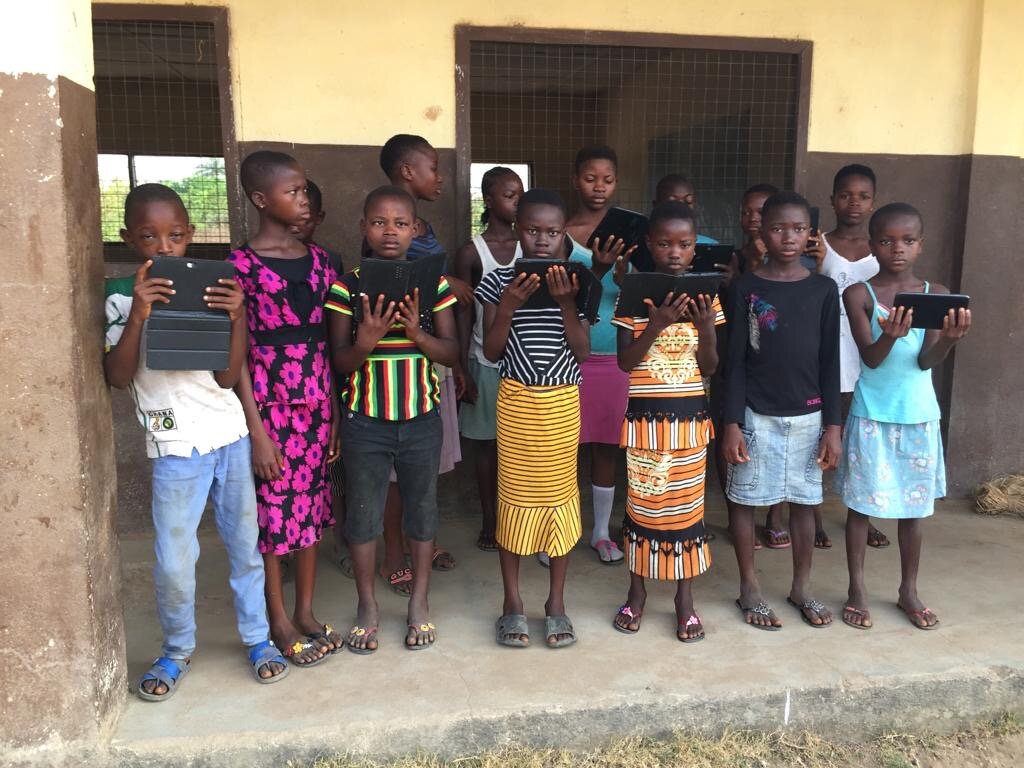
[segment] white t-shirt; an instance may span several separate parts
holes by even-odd
[[[158,371],[149,369],[145,364],[145,335],[140,342],[140,364],[129,387],[136,406],[137,417],[146,431],[147,454],[149,458],[168,456],[190,457],[194,449],[203,455],[236,441],[248,434],[243,408],[233,390],[223,388],[217,383],[212,371]],[[132,279],[108,280],[108,293],[105,304],[106,323],[105,344],[108,351],[120,341],[132,305],[133,297],[122,292],[126,288],[130,291]]]
[[[469,351],[470,357],[482,365],[491,368],[497,368],[499,364],[490,362],[483,353],[483,306],[479,299],[474,297],[475,305],[475,317]],[[476,247],[481,263],[481,280],[496,269],[506,266],[497,262],[481,233],[473,237],[472,241]],[[522,255],[521,245],[517,241],[511,264],[518,260]]]
[[[849,261],[838,253],[828,242],[823,233],[822,240],[826,248],[826,254],[820,269],[820,273],[829,277],[837,284],[840,297],[847,288],[853,284],[866,281],[877,274],[879,270],[878,259],[871,254],[857,261]],[[841,393],[853,392],[860,373],[861,362],[858,348],[852,336],[844,303],[840,300],[840,375]]]

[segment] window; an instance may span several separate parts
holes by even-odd
[[[97,17],[93,23],[102,234],[105,243],[120,243],[124,198],[129,190],[143,183],[165,183],[181,195],[196,229],[194,243],[223,245],[230,242],[229,211],[214,22],[200,21],[117,20]]]
[[[699,230],[725,243],[739,243],[738,213],[741,193],[755,182],[793,188],[800,116],[801,55],[788,49],[756,51],[738,50],[743,41],[730,40],[723,48],[543,43],[529,42],[530,30],[482,31],[489,39],[476,39],[477,31],[469,27],[468,59],[470,160],[474,165],[480,158],[499,157],[531,166],[534,185],[558,189],[570,203],[570,177],[576,151],[587,144],[609,144],[619,155],[618,205],[641,211],[649,211],[658,179],[671,172],[689,176],[698,191]],[[610,32],[620,41],[631,36]]]
[[[490,169],[496,166],[508,167],[518,174],[523,183],[524,191],[531,189],[531,179],[530,168],[529,164],[506,162],[474,162],[471,164],[470,179],[471,213],[472,234],[476,235],[483,231],[485,225],[481,222],[480,218],[484,208],[484,204],[481,186],[483,176]]]

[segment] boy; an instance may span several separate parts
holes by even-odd
[[[348,648],[359,655],[376,652],[379,612],[374,591],[375,539],[383,533],[389,474],[394,470],[404,515],[404,528],[410,544],[413,565],[405,647],[415,651],[431,646],[436,640],[435,626],[429,621],[428,588],[438,522],[436,487],[442,439],[442,425],[438,410],[440,391],[432,363],[451,366],[459,356],[453,307],[456,302],[444,277],[440,278],[435,296],[420,296],[418,290],[395,306],[394,302],[384,306],[383,297],[359,295],[359,272],[357,268],[334,283],[328,301],[334,368],[349,380],[343,400],[342,441],[346,475],[346,536],[350,545],[359,600],[357,622],[348,635]],[[367,196],[360,225],[373,258],[405,260],[416,225],[415,203],[408,193],[394,185],[377,188]],[[420,327],[420,301],[431,308],[433,331]],[[364,319],[355,323],[354,306],[361,299]]]
[[[145,260],[133,277],[107,281],[105,377],[112,386],[131,389],[140,422],[146,430],[147,455],[153,460],[152,512],[155,532],[154,580],[158,613],[164,638],[162,654],[136,684],[137,695],[146,701],[164,701],[172,696],[189,668],[196,643],[195,612],[195,567],[199,554],[197,531],[208,497],[212,494],[217,526],[227,551],[238,629],[259,683],[275,683],[288,674],[288,666],[268,637],[262,560],[257,550],[258,529],[248,433],[242,407],[232,390],[239,377],[247,354],[246,316],[241,289],[233,278],[205,289],[208,308],[226,312],[231,320],[230,360],[225,371],[161,371],[148,369],[144,360],[143,332],[153,304],[168,303],[175,290],[169,280],[147,277],[154,257],[183,257],[195,231],[179,196],[167,186],[147,183],[132,190],[125,200],[125,228],[121,230],[122,240]]]
[[[793,554],[793,582],[787,601],[798,608],[802,619],[817,629],[832,623],[830,611],[808,593],[814,538],[814,511],[822,502],[822,471],[837,467],[840,450],[839,356],[838,350],[839,296],[834,282],[800,265],[811,227],[808,202],[794,192],[781,192],[767,199],[762,210],[762,234],[768,261],[756,272],[747,272],[732,284],[724,424],[722,451],[730,466],[727,481],[731,531],[741,576],[741,595],[736,602],[748,624],[763,630],[779,630],[781,623],[763,598],[754,567],[753,508],[789,501],[791,512],[790,526]]]

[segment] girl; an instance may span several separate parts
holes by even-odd
[[[550,555],[550,588],[545,610],[545,635],[548,647],[559,648],[576,642],[576,634],[564,606],[564,585],[569,553],[581,535],[576,455],[580,428],[579,363],[589,355],[589,328],[574,303],[579,283],[557,264],[546,271],[545,281],[556,306],[532,308],[522,306],[541,284],[539,275],[516,275],[513,265],[496,269],[482,279],[475,293],[484,305],[484,353],[489,361],[499,364],[500,381],[497,402],[498,495],[497,536],[504,589],[503,612],[497,623],[497,643],[513,647],[527,647],[530,638],[518,583],[520,558],[543,551]],[[515,223],[524,257],[563,261],[565,256],[565,204],[557,193],[534,188],[520,198]]]
[[[717,298],[701,295],[694,298],[668,293],[660,307],[648,300],[648,317],[616,316],[613,322],[618,328],[618,365],[630,374],[629,404],[621,432],[621,445],[625,447],[628,485],[624,539],[631,583],[627,600],[614,619],[614,628],[627,634],[639,631],[646,598],[644,578],[676,580],[677,639],[687,644],[705,639],[702,623],[692,604],[692,578],[710,568],[711,560],[704,523],[704,490],[707,446],[714,435],[702,378],[713,374],[718,364],[715,326],[726,322]],[[687,205],[675,201],[658,204],[650,216],[647,242],[657,271],[675,275],[685,273],[694,257],[696,238],[694,212]]]
[[[619,293],[619,284],[635,247],[626,251],[622,240],[610,236],[605,243],[591,242],[592,234],[610,206],[617,184],[617,156],[613,149],[601,145],[581,149],[577,154],[572,182],[578,201],[578,209],[566,226],[571,246],[570,260],[586,264],[602,282],[600,314],[605,319],[591,328],[591,355],[582,365],[580,444],[590,444],[592,492],[594,517],[591,545],[602,563],[612,566],[621,563],[624,555],[610,537],[609,525],[614,499],[616,462],[620,454],[619,435],[628,397],[628,375],[619,368],[616,358],[616,333],[610,322]]]
[[[248,367],[251,378],[243,375],[237,388],[251,435],[258,505],[259,545],[266,568],[266,593],[272,638],[297,667],[311,667],[342,648],[344,639],[328,624],[319,623],[312,611],[318,545],[322,529],[334,524],[325,466],[338,458],[338,421],[327,358],[323,303],[336,274],[325,251],[313,244],[304,245],[292,235],[293,228],[303,226],[310,216],[304,171],[292,157],[278,152],[260,151],[247,156],[241,167],[241,184],[259,213],[259,228],[256,236],[229,256],[247,298],[250,343]],[[280,557],[295,552],[295,610],[290,618],[284,606]]]
[[[476,476],[483,522],[476,546],[484,551],[497,551],[495,538],[497,478],[496,407],[499,376],[496,365],[487,360],[483,352],[483,305],[475,299],[475,306],[461,307],[457,316],[460,342],[460,365],[456,370],[457,395],[463,401],[458,414],[462,437],[476,441]],[[521,178],[509,168],[495,166],[483,174],[481,190],[485,206],[481,220],[487,227],[456,253],[455,268],[457,277],[475,288],[486,275],[498,268],[508,266],[521,256],[521,248],[513,228],[518,202],[524,191]]]
[[[897,292],[949,293],[946,287],[920,280],[912,271],[923,247],[923,223],[920,213],[910,205],[895,202],[879,209],[870,219],[870,246],[880,265],[879,273],[868,281],[851,286],[843,296],[852,332],[863,360],[843,438],[843,457],[836,484],[848,508],[846,535],[850,590],[842,616],[844,623],[859,629],[871,628],[863,569],[870,516],[897,520],[902,576],[897,604],[916,628],[928,630],[938,627],[939,619],[917,596],[917,579],[922,539],[921,520],[932,515],[934,500],[945,495],[945,474],[940,431],[940,413],[930,371],[943,362],[955,344],[968,333],[971,322],[970,309],[950,310],[941,331],[911,328],[912,311],[893,304]]]

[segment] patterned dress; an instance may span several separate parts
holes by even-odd
[[[626,449],[628,487],[625,518],[623,527],[626,561],[631,572],[646,578],[666,580],[689,579],[706,571],[712,562],[704,522],[704,499],[707,446],[713,437],[713,428],[697,359],[698,333],[692,322],[678,322],[661,331],[641,361],[630,373],[629,402],[619,444]],[[648,326],[648,317],[616,316],[612,324],[630,331],[635,340]],[[716,326],[726,322],[717,297],[714,302]]]
[[[323,304],[336,274],[327,253],[316,245],[309,244],[309,271],[304,280],[282,275],[281,259],[263,259],[246,244],[229,256],[246,296],[250,347],[248,361],[254,397],[268,435],[282,453],[284,465],[279,481],[256,480],[260,552],[281,555],[311,546],[320,540],[322,528],[334,525],[326,469],[332,411],[330,395],[331,379]]]

